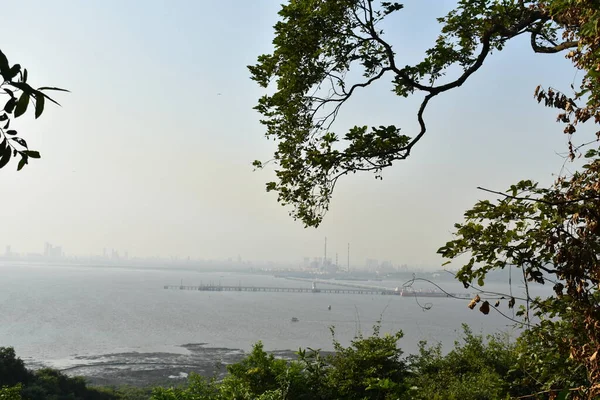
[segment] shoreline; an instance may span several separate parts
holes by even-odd
[[[115,387],[122,386],[146,387],[161,386],[176,386],[185,384],[190,373],[196,373],[208,378],[214,377],[219,379],[225,375],[227,371],[226,366],[238,362],[249,354],[245,350],[219,347],[209,347],[204,343],[180,345],[189,352],[187,354],[164,352],[132,352],[114,353],[92,356],[78,356],[74,358],[78,364],[63,368],[56,368],[61,372],[71,377],[78,376],[85,378],[90,385]],[[296,351],[288,350],[266,351],[278,358],[291,360],[296,358]],[[50,366],[38,361],[27,363],[29,368],[38,369]]]

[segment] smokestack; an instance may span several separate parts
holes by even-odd
[[[347,260],[347,272],[350,273],[350,243],[348,243]]]

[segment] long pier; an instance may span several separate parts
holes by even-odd
[[[340,286],[354,288],[370,290],[389,290],[393,291],[395,289],[392,289],[380,286],[369,285],[356,283],[342,282],[333,280],[329,280],[314,278],[315,279],[295,277],[285,276],[275,276],[277,277],[289,280],[312,283],[317,283],[332,286]]]
[[[440,291],[422,290],[415,290],[411,288],[394,288],[394,289],[386,287],[361,284],[357,283],[343,282],[314,278],[313,279],[296,277],[280,276],[276,276],[283,279],[312,283],[314,286],[317,283],[332,286],[338,286],[370,291],[382,291],[387,292],[384,294],[392,294],[407,297],[405,296],[418,297],[434,297],[441,298],[448,297],[465,299],[473,297],[474,295],[463,293],[452,293]]]
[[[202,285],[198,286],[176,285],[165,285],[163,289],[178,290],[205,291],[251,292],[278,292],[301,293],[315,293],[338,294],[353,294],[376,295],[401,295],[400,292],[390,289],[383,289],[331,288],[314,288],[271,287],[241,286]]]

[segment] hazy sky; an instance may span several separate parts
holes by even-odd
[[[31,84],[65,87],[73,93],[58,96],[63,108],[50,107],[38,122],[30,115],[19,120],[16,126],[42,157],[17,173],[15,163],[0,171],[0,247],[9,244],[18,252],[41,251],[45,241],[63,245],[68,254],[101,253],[103,247],[127,250],[133,256],[189,256],[207,259],[241,256],[245,260],[300,261],[303,256],[322,256],[324,236],[328,236],[329,254],[344,260],[348,241],[352,244],[351,263],[361,265],[367,257],[414,265],[440,265],[436,249],[450,239],[452,226],[477,199],[488,197],[476,189],[477,185],[501,190],[520,179],[531,178],[549,182],[564,162],[556,153],[566,149],[562,126],[554,122],[555,112],[536,104],[532,94],[537,83],[566,89],[576,75],[562,55],[533,55],[525,37],[488,59],[482,69],[461,88],[434,99],[427,112],[428,132],[409,158],[384,172],[384,181],[376,181],[371,174],[355,175],[339,181],[330,211],[320,229],[306,229],[287,215],[287,210],[276,203],[276,195],[265,193],[264,184],[271,176],[268,171],[253,172],[251,161],[270,158],[275,145],[264,138],[258,115],[252,108],[263,91],[250,79],[246,66],[254,63],[257,56],[270,50],[279,1],[222,0],[218,1],[32,0],[3,3],[2,48],[10,61],[28,67]],[[418,60],[440,31],[435,18],[444,15],[454,2],[438,0],[410,0],[386,27],[386,38],[393,43],[401,65]],[[340,115],[340,126],[394,124],[410,135],[416,130],[415,111],[421,97],[406,101],[391,94],[389,80],[361,92]]]

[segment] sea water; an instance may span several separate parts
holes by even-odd
[[[183,352],[182,344],[204,343],[208,346],[247,350],[260,339],[268,350],[295,350],[308,347],[329,350],[333,348],[331,330],[333,326],[336,340],[346,345],[359,334],[370,335],[373,325],[381,321],[381,333],[405,332],[399,344],[406,353],[416,352],[420,339],[433,344],[440,342],[448,349],[461,337],[461,323],[468,323],[474,332],[483,334],[503,332],[513,339],[518,333],[511,322],[493,310],[486,316],[467,307],[468,300],[455,300],[447,298],[421,298],[375,295],[272,292],[217,292],[165,290],[164,285],[192,285],[209,284],[238,286],[310,287],[310,282],[298,282],[272,276],[235,272],[201,272],[192,270],[129,268],[112,268],[88,266],[0,263],[0,346],[13,346],[19,356],[29,363],[40,363],[59,368],[78,363],[75,357],[130,352]],[[404,282],[381,281],[357,283],[396,288]],[[457,292],[463,288],[455,282],[441,284],[450,292]],[[504,303],[500,308],[507,314],[513,315]],[[293,316],[299,322],[291,322]]]

